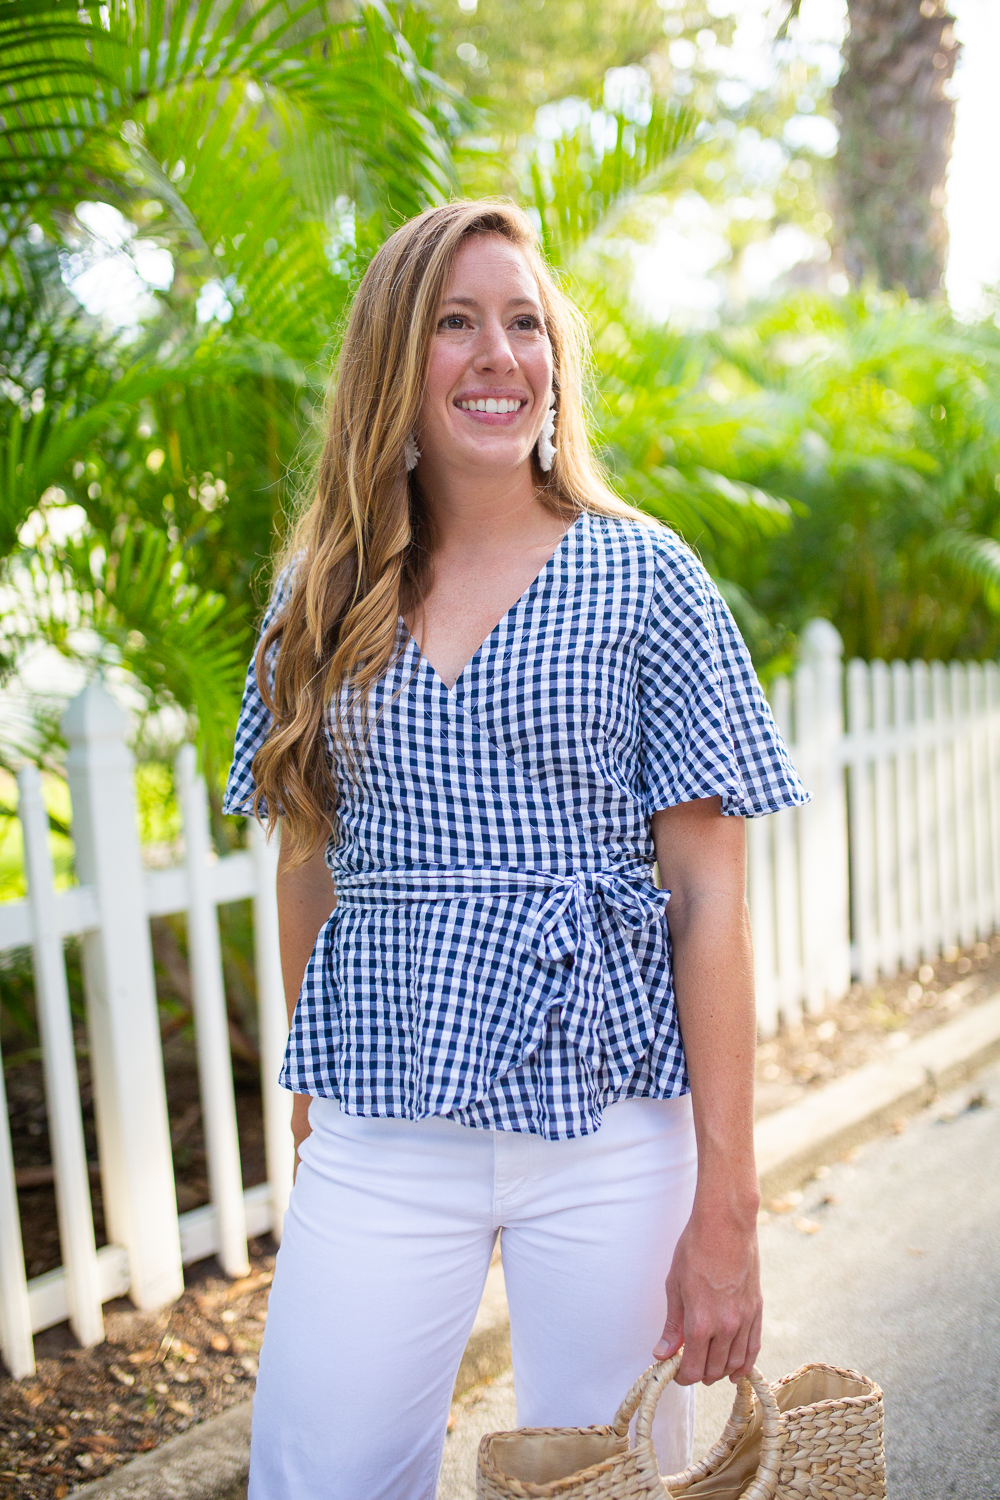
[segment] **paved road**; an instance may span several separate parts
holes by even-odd
[[[877,1379],[885,1391],[889,1500],[1000,1500],[1000,1069],[992,1070],[913,1121],[900,1133],[871,1142],[852,1161],[833,1164],[827,1176],[808,1185],[801,1204],[761,1225],[761,1243],[768,1314],[760,1366],[771,1379],[811,1359],[859,1368]],[[474,1500],[475,1451],[482,1432],[516,1425],[510,1374],[464,1400],[447,1443],[438,1500]],[[718,1436],[729,1395],[718,1386],[699,1392],[699,1449]],[[803,1220],[822,1226],[811,1235],[795,1225]],[[985,1105],[967,1107],[978,1096],[985,1096]]]

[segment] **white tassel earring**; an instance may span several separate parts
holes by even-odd
[[[407,472],[412,471],[416,466],[421,456],[421,454],[412,431],[407,436],[404,443],[404,459]]]
[[[555,410],[556,400],[554,392],[550,400],[550,406],[537,443],[539,467],[547,473],[551,469],[556,450],[552,440],[554,435],[555,427]]]

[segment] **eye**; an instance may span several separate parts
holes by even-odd
[[[538,331],[541,327],[541,323],[539,318],[532,314],[521,314],[514,321],[514,327],[519,331]]]
[[[445,316],[438,323],[438,329],[457,330],[468,326],[468,319],[462,314],[454,313]]]

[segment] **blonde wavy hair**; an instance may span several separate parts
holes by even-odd
[[[550,511],[571,518],[583,511],[636,518],[641,514],[612,493],[590,445],[582,385],[588,345],[585,319],[558,285],[542,257],[533,223],[523,211],[506,200],[477,200],[432,207],[400,227],[375,254],[354,297],[327,404],[326,432],[312,492],[276,561],[277,575],[286,574],[286,600],[262,636],[255,661],[260,692],[273,717],[272,728],[253,762],[255,816],[266,803],[269,828],[281,813],[284,860],[292,867],[303,862],[334,827],[337,789],[325,742],[324,720],[334,707],[334,743],[353,759],[344,723],[358,711],[364,720],[370,687],[383,676],[397,651],[398,617],[419,606],[429,586],[433,537],[415,474],[407,474],[403,447],[421,409],[426,363],[454,254],[470,235],[499,235],[523,251],[535,275],[552,351],[556,457],[545,474],[532,457],[539,498]]]

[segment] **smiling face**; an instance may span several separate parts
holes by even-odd
[[[528,259],[519,248],[497,234],[476,234],[465,240],[455,256],[438,310],[436,326],[430,346],[423,400],[417,425],[422,469],[428,473],[441,469],[512,470],[528,463],[548,411],[552,389],[552,355],[537,284]]]

